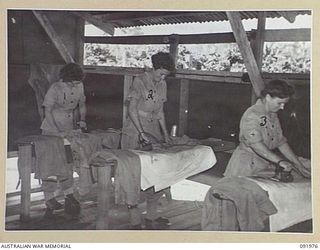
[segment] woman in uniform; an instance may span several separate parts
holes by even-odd
[[[73,63],[69,63],[60,70],[60,81],[53,83],[46,94],[44,100],[43,105],[45,112],[45,117],[42,123],[41,128],[43,135],[52,135],[64,137],[69,132],[75,129],[74,122],[74,111],[79,106],[80,120],[77,125],[81,128],[86,128],[86,124],[85,120],[86,112],[84,89],[82,81],[84,77],[84,73],[81,67],[77,64]],[[57,182],[59,182],[65,196],[65,212],[69,214],[79,214],[80,210],[80,205],[73,195],[73,169],[69,169],[67,179],[43,179],[42,184],[47,208],[45,216],[50,217],[52,214],[53,210],[60,209],[63,207],[55,198],[55,194],[54,193],[57,187]],[[70,166],[72,164],[66,164],[66,166]]]
[[[159,141],[169,142],[170,138],[167,130],[165,117],[163,109],[163,105],[167,98],[167,86],[164,78],[169,75],[175,68],[174,61],[169,53],[159,52],[151,57],[153,68],[153,70],[143,73],[135,78],[127,97],[128,111],[128,116],[123,127],[121,144],[123,149],[135,149],[139,147],[139,138],[143,140],[147,143],[151,141],[150,134]],[[155,193],[153,187],[145,191],[147,202],[146,227],[151,230],[153,224],[167,224],[170,222],[166,219],[161,217],[157,218],[157,202],[163,194],[163,190]],[[136,204],[128,206],[130,214],[132,229],[141,229],[141,220],[139,211]]]
[[[233,153],[225,171],[224,176],[258,176],[273,177],[275,174],[275,168],[278,166],[288,171],[292,169],[297,173],[307,178],[310,178],[310,170],[304,167],[292,150],[288,144],[286,139],[283,135],[277,112],[283,108],[294,92],[293,88],[284,81],[280,80],[272,80],[267,84],[265,88],[261,93],[261,98],[257,100],[256,104],[247,109],[243,115],[240,122],[240,133],[239,138],[240,144]],[[280,150],[280,154],[275,152],[276,149]]]

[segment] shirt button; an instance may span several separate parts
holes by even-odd
[[[73,101],[70,102],[73,103]]]
[[[71,92],[71,96],[72,95],[75,93]]]
[[[272,142],[274,139],[275,138],[271,138]]]

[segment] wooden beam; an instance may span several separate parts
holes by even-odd
[[[293,29],[273,30],[266,30],[265,35],[265,42],[292,42],[307,41],[311,41],[311,29],[306,28],[304,29]]]
[[[86,21],[92,24],[102,30],[108,34],[112,35],[113,37],[114,33],[114,29],[113,25],[107,23],[101,20],[101,18],[84,12],[72,12],[73,14],[78,16],[82,18]]]
[[[252,47],[255,58],[257,62],[257,65],[260,71],[261,72],[263,57],[263,52],[265,36],[266,17],[265,12],[259,12],[258,21],[258,26],[256,35],[255,40],[252,41]]]
[[[266,14],[264,11],[260,12],[259,12],[257,28],[257,32],[254,40],[251,41],[251,45],[253,52],[254,56],[256,60],[259,71],[262,72],[263,54],[265,34],[266,18]],[[251,98],[251,102],[253,105],[256,101],[257,97],[254,90],[252,92]]]
[[[171,35],[148,35],[146,36],[119,36],[115,37],[95,36],[85,37],[84,40],[85,43],[118,44],[169,44],[171,40]],[[280,42],[303,41],[311,41],[311,29],[286,29],[282,30],[265,30],[265,42]],[[179,39],[179,44],[213,44],[228,43],[232,43],[236,42],[236,41],[232,32],[228,32],[227,33],[205,34],[178,35]],[[247,36],[249,40],[253,40],[257,34],[257,30],[255,30],[246,32]]]
[[[127,99],[128,93],[129,95],[129,90],[132,84],[133,80],[133,76],[131,75],[124,75],[124,79],[123,94],[123,120],[122,124],[124,125],[126,120],[128,117],[128,106],[126,105]]]
[[[187,79],[182,79],[180,82],[180,90],[179,109],[179,115],[178,132],[178,136],[182,137],[185,133],[187,128],[188,112],[189,92],[189,80]]]
[[[252,84],[252,85],[257,96],[259,96],[264,87],[264,83],[262,78],[251,48],[243,26],[241,20],[239,12],[230,12],[228,11],[227,13],[233,32],[241,53]]]
[[[77,18],[77,22],[76,39],[75,43],[76,45],[76,60],[79,65],[83,65],[84,53],[84,38],[85,22],[82,18],[78,17]]]
[[[71,54],[68,50],[67,48],[56,32],[47,16],[41,11],[37,11],[33,10],[32,12],[46,32],[57,49],[59,53],[62,57],[65,62],[67,63],[74,62],[74,60]]]
[[[113,37],[95,36],[85,37],[84,39],[85,43],[90,43],[113,44],[169,44],[172,39],[170,35],[149,35],[145,36],[121,36]],[[209,34],[185,35],[179,35],[179,44],[197,44],[218,43],[229,43],[236,42],[232,33],[228,32],[229,33]]]

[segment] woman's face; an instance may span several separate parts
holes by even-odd
[[[291,98],[287,97],[288,98],[271,97],[268,93],[266,96],[267,106],[268,111],[271,112],[275,113],[279,111],[284,109],[285,105],[289,100]]]
[[[157,81],[164,80],[166,76],[168,76],[170,73],[171,72],[163,68],[161,68],[156,70],[155,71],[155,80]]]

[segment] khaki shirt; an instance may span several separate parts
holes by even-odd
[[[138,99],[138,111],[141,116],[145,116],[149,115],[151,119],[152,118],[157,119],[160,111],[162,110],[163,104],[167,99],[167,86],[165,81],[163,80],[156,84],[152,81],[150,76],[147,72],[135,78],[129,92],[129,93],[127,98],[129,102],[132,98]]]
[[[73,112],[79,103],[85,103],[84,88],[82,83],[72,85],[61,81],[59,81],[51,85],[44,99],[43,105],[45,108],[50,107],[52,108],[52,113],[56,123],[60,131],[68,131],[74,129],[73,124]],[[42,123],[41,129],[53,132],[57,132],[56,127],[52,124],[45,118]]]
[[[143,74],[138,76],[134,80],[127,97],[127,105],[134,97],[138,102],[138,106],[137,104],[139,119],[144,130],[144,131],[151,134],[159,140],[162,140],[163,137],[160,130],[159,120],[160,118],[159,114],[162,111],[164,102],[166,102],[167,98],[167,86],[165,81],[163,80],[156,84],[154,84],[151,78],[147,72]],[[122,133],[122,138],[121,142],[122,148],[127,149],[133,149],[138,147],[138,132],[129,116],[128,115],[123,125]]]
[[[258,142],[264,143],[268,149],[273,150],[284,144],[287,140],[283,135],[283,134],[277,113],[268,113],[265,109],[265,107],[260,98],[256,103],[248,109],[243,115],[240,122],[240,133],[239,138],[240,144],[234,152],[228,164],[224,176],[248,176],[257,174],[274,168],[271,163],[258,155],[251,149],[251,145]]]

